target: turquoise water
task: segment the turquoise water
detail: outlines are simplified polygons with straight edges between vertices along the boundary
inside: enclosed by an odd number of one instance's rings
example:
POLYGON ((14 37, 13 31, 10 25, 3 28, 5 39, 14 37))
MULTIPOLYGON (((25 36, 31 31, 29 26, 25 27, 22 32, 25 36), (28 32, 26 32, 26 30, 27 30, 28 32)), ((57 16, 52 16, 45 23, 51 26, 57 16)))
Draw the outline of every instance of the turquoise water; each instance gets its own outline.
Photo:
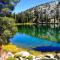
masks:
MULTIPOLYGON (((60 45, 59 38, 60 40, 59 28, 55 29, 52 29, 47 27, 43 27, 43 28, 39 26, 38 28, 35 26, 19 26, 19 31, 15 34, 13 38, 10 39, 11 42, 19 47, 21 47, 31 49, 39 47, 52 47, 52 48, 55 47, 59 47, 60 50, 60 45), (49 36, 49 38, 41 37, 44 35, 45 36, 49 36)), ((46 49, 47 49, 48 48, 46 48, 46 49)), ((54 50, 55 50, 55 49, 54 48, 54 50)))
POLYGON ((49 26, 51 25, 46 26, 45 24, 44 26, 38 25, 22 25, 18 27, 19 33, 21 33, 29 35, 35 37, 44 39, 52 41, 60 42, 60 27, 58 27, 52 28, 50 27, 54 25, 49 26))

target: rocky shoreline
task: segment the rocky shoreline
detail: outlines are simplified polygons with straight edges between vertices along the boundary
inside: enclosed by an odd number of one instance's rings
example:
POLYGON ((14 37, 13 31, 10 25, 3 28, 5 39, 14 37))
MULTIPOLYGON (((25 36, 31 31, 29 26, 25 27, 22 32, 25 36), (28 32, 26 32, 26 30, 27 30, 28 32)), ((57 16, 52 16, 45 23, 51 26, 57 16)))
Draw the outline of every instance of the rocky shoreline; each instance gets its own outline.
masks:
POLYGON ((31 50, 26 49, 22 48, 19 48, 12 44, 7 44, 9 45, 4 45, 3 47, 3 51, 1 55, 0 56, 0 60, 60 60, 60 52, 44 52, 31 50))
POLYGON ((60 60, 60 53, 56 53, 48 52, 41 52, 40 56, 39 54, 37 55, 36 56, 27 51, 23 51, 15 53, 13 53, 9 51, 10 52, 5 52, 0 56, 0 60, 60 60))
POLYGON ((50 59, 53 60, 60 60, 60 53, 53 53, 55 54, 51 53, 45 53, 47 52, 43 53, 42 51, 42 54, 37 56, 35 56, 30 53, 26 51, 20 51, 22 52, 18 52, 14 54, 11 52, 6 52, 8 53, 4 52, 0 57, 0 60, 47 60, 45 59, 50 60, 50 59))

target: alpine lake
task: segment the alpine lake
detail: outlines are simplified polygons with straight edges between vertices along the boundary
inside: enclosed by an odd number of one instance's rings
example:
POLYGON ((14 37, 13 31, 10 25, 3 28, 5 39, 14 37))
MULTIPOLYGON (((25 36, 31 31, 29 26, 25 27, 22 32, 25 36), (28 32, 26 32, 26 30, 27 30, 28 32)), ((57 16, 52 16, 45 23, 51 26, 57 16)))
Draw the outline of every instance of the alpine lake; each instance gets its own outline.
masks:
POLYGON ((10 40, 10 42, 14 44, 19 47, 28 48, 26 49, 31 49, 39 51, 60 51, 60 26, 57 24, 53 25, 55 24, 45 25, 46 24, 43 25, 39 24, 36 24, 32 25, 18 25, 17 28, 18 26, 18 31, 10 40))

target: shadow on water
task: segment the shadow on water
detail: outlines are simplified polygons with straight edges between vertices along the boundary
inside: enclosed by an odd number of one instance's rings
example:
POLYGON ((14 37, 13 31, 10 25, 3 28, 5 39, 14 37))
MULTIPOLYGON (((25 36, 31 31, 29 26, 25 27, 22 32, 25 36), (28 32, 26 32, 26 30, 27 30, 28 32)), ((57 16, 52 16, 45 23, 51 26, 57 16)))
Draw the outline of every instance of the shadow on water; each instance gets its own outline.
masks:
POLYGON ((60 51, 60 27, 58 26, 54 27, 56 26, 50 25, 19 25, 18 28, 18 32, 17 32, 15 36, 14 34, 14 37, 10 39, 11 42, 19 47, 28 48, 28 49, 32 49, 40 51, 60 51), (52 26, 52 27, 51 28, 51 26, 52 26))
POLYGON ((60 47, 56 46, 55 47, 53 46, 43 46, 39 47, 33 48, 33 50, 41 51, 44 52, 48 52, 46 51, 51 52, 56 51, 60 51, 60 47))

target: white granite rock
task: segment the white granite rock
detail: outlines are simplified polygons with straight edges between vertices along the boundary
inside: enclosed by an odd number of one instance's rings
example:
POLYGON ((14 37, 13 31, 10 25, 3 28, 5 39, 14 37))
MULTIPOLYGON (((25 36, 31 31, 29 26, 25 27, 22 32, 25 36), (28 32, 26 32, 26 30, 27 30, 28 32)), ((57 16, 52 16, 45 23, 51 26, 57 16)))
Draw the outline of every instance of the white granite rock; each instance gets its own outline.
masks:
POLYGON ((52 54, 46 54, 46 56, 50 56, 50 58, 54 58, 54 55, 52 54))
POLYGON ((13 56, 15 55, 10 52, 9 52, 6 54, 6 58, 11 57, 15 57, 13 56))
POLYGON ((27 57, 31 55, 30 53, 26 51, 21 51, 23 52, 19 52, 14 55, 18 54, 22 56, 23 57, 27 57))

